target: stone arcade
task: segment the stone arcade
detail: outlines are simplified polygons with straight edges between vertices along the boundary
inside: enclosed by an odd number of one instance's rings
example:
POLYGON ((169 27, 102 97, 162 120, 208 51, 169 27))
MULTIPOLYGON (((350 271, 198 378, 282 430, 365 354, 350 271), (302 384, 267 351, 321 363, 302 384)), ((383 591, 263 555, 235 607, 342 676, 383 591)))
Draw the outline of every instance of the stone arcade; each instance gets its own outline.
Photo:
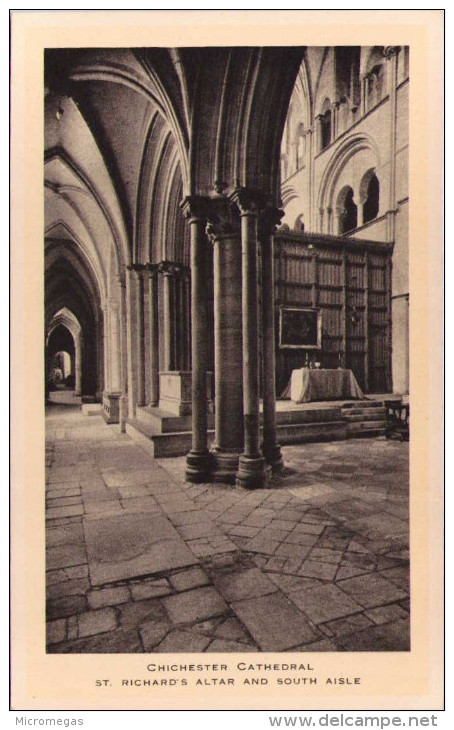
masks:
MULTIPOLYGON (((45 53, 45 228, 46 496, 47 644, 49 652, 154 652, 409 651, 408 443, 385 437, 385 399, 399 405, 408 390, 408 48, 392 47, 53 48, 45 53), (310 380, 316 397, 283 399, 284 390, 310 380), (349 394, 334 398, 335 384, 352 386, 349 394), (324 398, 314 385, 326 381, 324 398)), ((298 670, 282 668, 280 679, 310 686, 314 664, 306 662, 298 670)), ((244 665, 244 680, 276 682, 250 658, 244 665)), ((161 672, 152 683, 172 682, 173 663, 148 663, 147 672, 161 672)), ((211 678, 205 664, 189 664, 204 685, 211 678)))
MULTIPOLYGON (((134 435, 146 433, 146 418, 156 421, 155 431, 193 432, 185 476, 190 482, 225 481, 248 487, 264 485, 269 469, 283 466, 276 428, 276 371, 280 388, 305 353, 276 350, 275 316, 287 285, 287 301, 304 305, 304 285, 313 290, 308 304, 323 311, 324 333, 321 356, 326 367, 351 366, 364 390, 403 393, 408 390, 407 165, 408 52, 406 48, 272 48, 136 49, 57 49, 46 52, 45 147, 46 345, 49 377, 55 354, 67 344, 75 390, 85 402, 101 402, 105 420, 134 435), (338 256, 327 282, 316 262, 338 256), (274 265, 287 255, 287 265, 274 284, 274 265), (260 398, 263 402, 263 436, 260 432, 260 398), (348 241, 356 241, 352 254, 346 258, 348 241), (393 271, 389 254, 395 246, 393 271), (305 264, 313 260, 315 275, 305 264), (323 234, 313 240, 305 234, 323 234)), ((187 441, 183 439, 173 453, 185 453, 187 441)))

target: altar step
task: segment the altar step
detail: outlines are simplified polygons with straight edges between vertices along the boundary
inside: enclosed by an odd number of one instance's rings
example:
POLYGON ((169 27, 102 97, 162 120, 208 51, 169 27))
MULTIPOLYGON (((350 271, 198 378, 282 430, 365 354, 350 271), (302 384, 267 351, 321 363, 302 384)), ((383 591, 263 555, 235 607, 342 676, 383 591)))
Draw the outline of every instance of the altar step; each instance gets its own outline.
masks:
MULTIPOLYGON (((293 406, 290 410, 278 409, 276 413, 277 433, 278 442, 282 445, 373 437, 385 434, 386 424, 386 412, 382 401, 363 401, 349 402, 310 404, 304 404, 299 408, 293 406)), ((144 407, 136 409, 136 418, 127 420, 126 429, 127 434, 155 458, 185 455, 192 448, 191 416, 176 416, 158 408, 144 407)), ((214 416, 208 413, 208 446, 214 442, 214 416)))
MULTIPOLYGON (((156 407, 146 406, 136 408, 136 421, 141 424, 151 433, 157 435, 191 431, 192 425, 192 415, 182 416, 178 416, 170 412, 156 407)), ((207 414, 209 428, 214 428, 214 414, 207 414)))
MULTIPOLYGON (((126 426, 126 432, 133 440, 153 457, 156 458, 179 456, 187 454, 191 448, 192 442, 192 434, 190 430, 161 433, 155 433, 145 421, 137 419, 127 419, 126 426)), ((209 429, 207 434, 208 438, 208 446, 210 446, 214 440, 214 429, 209 429)))
POLYGON ((347 438, 360 438, 380 436, 386 434, 386 409, 381 401, 362 401, 353 405, 347 404, 343 405, 343 418, 346 423, 347 431, 347 438))

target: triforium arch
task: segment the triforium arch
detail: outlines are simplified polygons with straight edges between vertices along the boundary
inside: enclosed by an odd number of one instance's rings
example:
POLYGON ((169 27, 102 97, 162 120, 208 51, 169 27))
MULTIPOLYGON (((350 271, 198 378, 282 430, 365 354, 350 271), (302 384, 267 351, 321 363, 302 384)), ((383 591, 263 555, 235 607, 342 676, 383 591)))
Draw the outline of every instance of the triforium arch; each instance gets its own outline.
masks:
MULTIPOLYGON (((52 192, 47 205, 49 226, 59 219, 73 234, 62 237, 72 253, 65 261, 68 282, 72 278, 66 299, 53 283, 57 279, 51 266, 49 294, 57 298, 52 314, 65 306, 77 316, 83 335, 91 310, 90 334, 97 342, 96 354, 106 363, 94 391, 102 399, 106 421, 119 421, 122 428, 135 428, 146 409, 187 408, 174 413, 184 419, 192 412, 192 446, 187 463, 188 480, 227 479, 251 488, 265 484, 270 464, 277 468, 282 464, 275 423, 273 266, 272 235, 280 219, 280 147, 288 105, 303 56, 304 48, 237 48, 162 49, 54 49, 46 54, 46 179, 52 192), (209 449, 208 426, 212 404, 209 373, 213 371, 216 387, 214 395, 215 425, 214 447, 209 449), (259 373, 264 402, 263 439, 259 422, 259 373), (190 403, 180 395, 189 386, 190 403), (258 326, 262 326, 260 350, 258 326)), ((303 145, 298 138, 297 151, 302 160, 303 145)))
POLYGON ((342 233, 339 217, 342 213, 342 208, 340 204, 344 202, 341 193, 344 188, 351 187, 353 191, 352 200, 358 211, 357 225, 362 226, 362 213, 364 200, 363 193, 367 191, 362 184, 364 177, 370 169, 376 170, 380 165, 380 158, 377 145, 370 135, 363 133, 357 133, 347 138, 337 149, 327 165, 320 182, 317 205, 319 214, 318 223, 318 230, 323 233, 336 234, 342 233))

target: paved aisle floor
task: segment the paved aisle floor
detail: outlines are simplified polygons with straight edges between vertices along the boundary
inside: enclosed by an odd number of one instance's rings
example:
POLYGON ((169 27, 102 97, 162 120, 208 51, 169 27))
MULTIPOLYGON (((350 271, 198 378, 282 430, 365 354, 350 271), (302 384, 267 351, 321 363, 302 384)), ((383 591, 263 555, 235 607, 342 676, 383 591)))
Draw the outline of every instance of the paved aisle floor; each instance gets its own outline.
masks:
POLYGON ((78 405, 59 393, 47 412, 47 602, 48 652, 212 652, 303 651, 401 651, 409 649, 408 463, 408 444, 378 438, 283 448, 286 470, 266 489, 249 491, 229 486, 185 484, 183 480, 184 458, 153 460, 115 426, 107 426, 100 416, 83 416, 78 405))

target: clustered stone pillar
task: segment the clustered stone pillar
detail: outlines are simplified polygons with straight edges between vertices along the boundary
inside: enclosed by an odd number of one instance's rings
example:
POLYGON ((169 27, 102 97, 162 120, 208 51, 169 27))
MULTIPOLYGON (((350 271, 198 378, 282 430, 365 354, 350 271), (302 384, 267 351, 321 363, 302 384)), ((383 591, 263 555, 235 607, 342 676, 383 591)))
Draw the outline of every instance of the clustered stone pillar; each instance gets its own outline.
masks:
POLYGON ((164 336, 164 356, 163 369, 166 373, 172 370, 172 284, 173 266, 168 262, 163 261, 159 265, 159 271, 163 279, 163 314, 164 336))
POLYGON ((280 471, 283 467, 283 461, 280 446, 277 441, 276 418, 275 356, 275 318, 274 295, 274 243, 273 234, 283 214, 280 210, 269 208, 261 216, 259 227, 259 234, 261 243, 262 279, 262 323, 263 345, 263 439, 262 450, 267 462, 272 466, 273 471, 280 471))
POLYGON ((133 345, 134 341, 133 322, 133 315, 135 304, 134 291, 135 287, 133 267, 128 265, 126 272, 126 300, 127 304, 126 309, 127 355, 127 369, 128 391, 128 418, 135 418, 135 402, 136 382, 134 362, 134 350, 133 345))
POLYGON ((248 488, 262 487, 266 483, 267 477, 266 461, 260 451, 260 427, 259 418, 258 335, 258 242, 257 234, 258 201, 246 191, 238 191, 233 198, 240 209, 241 223, 242 271, 243 381, 244 439, 244 450, 239 459, 239 466, 236 478, 236 485, 248 488))
POLYGON ((281 470, 283 463, 280 447, 277 441, 275 398, 274 270, 273 232, 283 213, 273 207, 260 195, 239 188, 231 197, 187 198, 182 207, 189 219, 191 238, 192 402, 192 448, 187 456, 186 480, 193 482, 210 481, 229 482, 251 489, 265 486, 271 468, 281 470), (208 451, 207 430, 207 313, 206 248, 205 225, 207 236, 213 245, 215 372, 215 439, 211 452, 208 451), (258 247, 259 243, 258 224, 259 218, 262 249, 263 398, 264 402, 263 429, 263 454, 260 442, 258 247))
POLYGON ((212 450, 214 467, 213 476, 214 481, 234 483, 244 442, 243 425, 242 348, 241 260, 240 221, 237 208, 226 199, 210 202, 210 218, 207 228, 208 235, 213 245, 214 303, 215 379, 215 442, 212 450))
POLYGON ((109 349, 110 345, 110 313, 108 300, 102 305, 103 321, 103 342, 104 364, 104 391, 111 391, 110 362, 110 353, 109 349))
POLYGON ((137 369, 137 406, 145 406, 145 366, 144 311, 144 296, 143 265, 136 265, 134 272, 135 277, 136 311, 136 347, 137 369))
POLYGON ((119 320, 120 342, 121 357, 120 362, 121 395, 119 401, 119 419, 120 431, 124 433, 126 430, 127 406, 128 378, 127 353, 127 338, 125 335, 126 326, 125 317, 125 304, 126 284, 123 276, 118 276, 119 302, 119 320))
POLYGON ((111 343, 110 352, 111 357, 110 378, 110 384, 111 390, 117 393, 119 392, 121 387, 120 380, 120 360, 121 356, 119 334, 119 324, 118 320, 119 312, 119 306, 117 300, 109 300, 109 306, 110 310, 109 314, 110 334, 111 343))
POLYGON ((183 204, 183 211, 189 219, 190 233, 191 263, 191 310, 192 332, 192 448, 187 456, 185 477, 187 481, 197 483, 207 481, 211 472, 211 457, 208 451, 207 438, 207 302, 206 298, 207 284, 205 277, 205 249, 207 244, 205 235, 206 213, 203 199, 197 198, 187 198, 183 204))
POLYGON ((159 398, 159 321, 158 298, 158 265, 149 263, 147 266, 148 272, 149 308, 149 332, 150 354, 149 362, 150 366, 149 380, 150 386, 149 401, 149 405, 153 407, 158 406, 159 398))
POLYGON ((74 340, 75 344, 75 396, 80 396, 82 391, 82 350, 81 335, 80 330, 75 336, 74 340))

